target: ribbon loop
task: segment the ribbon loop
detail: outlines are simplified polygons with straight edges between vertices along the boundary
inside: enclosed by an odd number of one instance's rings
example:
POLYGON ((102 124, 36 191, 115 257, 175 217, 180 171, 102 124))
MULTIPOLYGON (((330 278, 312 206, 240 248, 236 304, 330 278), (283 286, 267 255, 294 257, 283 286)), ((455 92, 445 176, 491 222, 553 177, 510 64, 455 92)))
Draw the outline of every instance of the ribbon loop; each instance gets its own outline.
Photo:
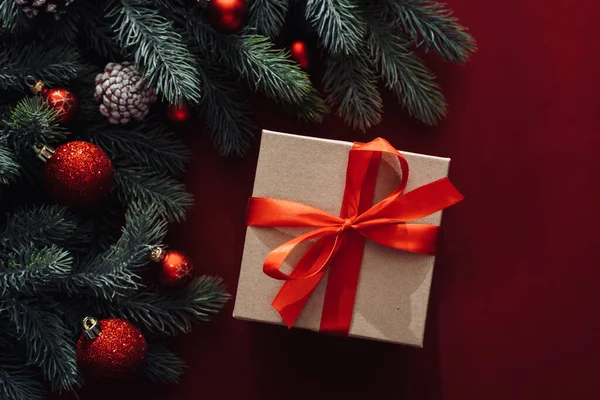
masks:
POLYGON ((248 226, 277 227, 313 227, 317 229, 299 236, 281 245, 269 253, 264 262, 263 272, 272 278, 285 281, 272 304, 279 312, 288 328, 292 326, 327 270, 330 270, 321 319, 321 330, 345 335, 349 332, 365 240, 369 239, 386 246, 401 250, 434 255, 436 238, 440 227, 426 224, 408 223, 444 209, 462 200, 462 196, 446 177, 403 194, 408 182, 409 168, 407 159, 384 139, 378 138, 368 143, 355 143, 350 151, 346 175, 346 184, 339 218, 312 206, 287 200, 253 197, 248 200, 248 226), (400 182, 397 188, 379 203, 371 205, 382 152, 394 155, 400 163, 400 182), (298 244, 316 240, 289 274, 280 271, 284 261, 298 244))

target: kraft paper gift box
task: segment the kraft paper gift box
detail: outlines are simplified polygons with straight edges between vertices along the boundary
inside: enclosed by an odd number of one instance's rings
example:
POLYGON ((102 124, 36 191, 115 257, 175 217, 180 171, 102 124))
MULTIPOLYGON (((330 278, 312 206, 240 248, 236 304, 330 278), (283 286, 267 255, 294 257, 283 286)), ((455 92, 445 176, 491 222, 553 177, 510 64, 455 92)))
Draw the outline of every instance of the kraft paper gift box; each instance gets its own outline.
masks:
MULTIPOLYGON (((398 250, 367 240, 365 245, 349 336, 422 347, 435 256, 398 250)), ((304 203, 335 215, 339 215, 346 179, 346 168, 352 143, 298 136, 268 131, 263 131, 253 192, 253 196, 283 199, 304 203)), ((279 245, 312 229, 306 228, 277 228, 248 226, 246 235, 238 287, 233 316, 239 319, 283 325, 282 319, 271 303, 284 283, 268 276, 263 272, 263 264, 268 254, 279 245)), ((406 192, 447 176, 450 159, 403 152, 410 168, 406 192)), ((295 323, 293 328, 302 328, 319 331, 327 278, 326 274, 310 298, 295 323)), ((384 153, 376 182, 374 204, 392 192, 400 184, 398 159, 384 153)), ((284 270, 289 273, 308 246, 304 245, 286 260, 284 270)), ((439 211, 415 222, 440 226, 443 212, 439 211)))

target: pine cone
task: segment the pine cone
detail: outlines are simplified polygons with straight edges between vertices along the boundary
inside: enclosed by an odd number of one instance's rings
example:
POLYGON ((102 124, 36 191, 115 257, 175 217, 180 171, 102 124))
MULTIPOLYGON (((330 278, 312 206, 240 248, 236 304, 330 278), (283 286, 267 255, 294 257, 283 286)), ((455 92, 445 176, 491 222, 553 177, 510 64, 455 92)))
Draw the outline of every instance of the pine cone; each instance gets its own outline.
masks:
POLYGON ((65 8, 76 0, 14 0, 16 4, 21 5, 24 13, 27 17, 32 18, 38 15, 40 11, 50 13, 54 15, 55 19, 60 19, 60 15, 66 12, 65 8))
POLYGON ((96 84, 96 88, 94 96, 96 100, 101 100, 100 110, 101 114, 108 118, 111 124, 127 123, 132 118, 139 120, 143 119, 147 114, 151 105, 156 101, 156 97, 155 90, 146 85, 141 76, 134 66, 127 62, 121 64, 115 63, 110 63, 105 66, 104 72, 97 75, 95 80, 96 84))

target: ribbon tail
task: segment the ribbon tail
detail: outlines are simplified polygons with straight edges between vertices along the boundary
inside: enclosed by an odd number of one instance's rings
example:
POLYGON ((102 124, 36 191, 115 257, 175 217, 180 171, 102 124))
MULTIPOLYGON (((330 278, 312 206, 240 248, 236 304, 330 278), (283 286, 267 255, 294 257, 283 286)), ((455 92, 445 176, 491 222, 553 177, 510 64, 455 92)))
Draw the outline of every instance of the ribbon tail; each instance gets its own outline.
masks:
MULTIPOLYGON (((316 287, 323 277, 325 272, 323 271, 307 278, 290 280, 285 282, 272 303, 272 305, 279 313, 287 327, 291 328, 297 319, 316 287)), ((308 274, 314 264, 319 263, 322 255, 331 253, 334 249, 336 242, 333 238, 325 238, 314 244, 305 254, 298 263, 290 275, 293 278, 299 278, 308 274)))
POLYGON ((298 273, 302 270, 295 271, 289 275, 281 271, 281 267, 283 263, 297 245, 310 240, 322 238, 336 234, 340 228, 334 227, 324 227, 297 237, 279 246, 268 254, 263 265, 263 272, 274 279, 283 280, 293 280, 306 279, 321 272, 325 267, 328 260, 332 255, 332 253, 322 252, 317 259, 313 266, 305 271, 298 273))

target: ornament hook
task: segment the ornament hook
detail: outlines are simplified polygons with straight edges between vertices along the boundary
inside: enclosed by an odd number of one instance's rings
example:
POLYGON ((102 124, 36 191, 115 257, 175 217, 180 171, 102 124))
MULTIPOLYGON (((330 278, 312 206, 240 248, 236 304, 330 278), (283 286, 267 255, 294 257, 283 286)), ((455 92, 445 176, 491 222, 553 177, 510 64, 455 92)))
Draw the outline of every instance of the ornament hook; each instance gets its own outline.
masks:
POLYGON ((30 90, 32 94, 39 94, 43 92, 46 86, 44 82, 41 80, 37 80, 35 81, 34 82, 32 86, 31 84, 30 90))
POLYGON ((93 339, 94 339, 99 336, 101 332, 101 328, 99 324, 97 319, 93 317, 88 317, 86 316, 82 321, 82 327, 83 325, 84 332, 88 338, 93 339))
POLYGON ((39 143, 32 146, 33 149, 37 155, 38 158, 43 161, 46 162, 52 157, 55 151, 52 147, 45 144, 39 144, 39 143))
POLYGON ((151 252, 150 257, 151 261, 158 263, 159 262, 164 258, 164 249, 159 246, 155 246, 151 248, 151 252))

